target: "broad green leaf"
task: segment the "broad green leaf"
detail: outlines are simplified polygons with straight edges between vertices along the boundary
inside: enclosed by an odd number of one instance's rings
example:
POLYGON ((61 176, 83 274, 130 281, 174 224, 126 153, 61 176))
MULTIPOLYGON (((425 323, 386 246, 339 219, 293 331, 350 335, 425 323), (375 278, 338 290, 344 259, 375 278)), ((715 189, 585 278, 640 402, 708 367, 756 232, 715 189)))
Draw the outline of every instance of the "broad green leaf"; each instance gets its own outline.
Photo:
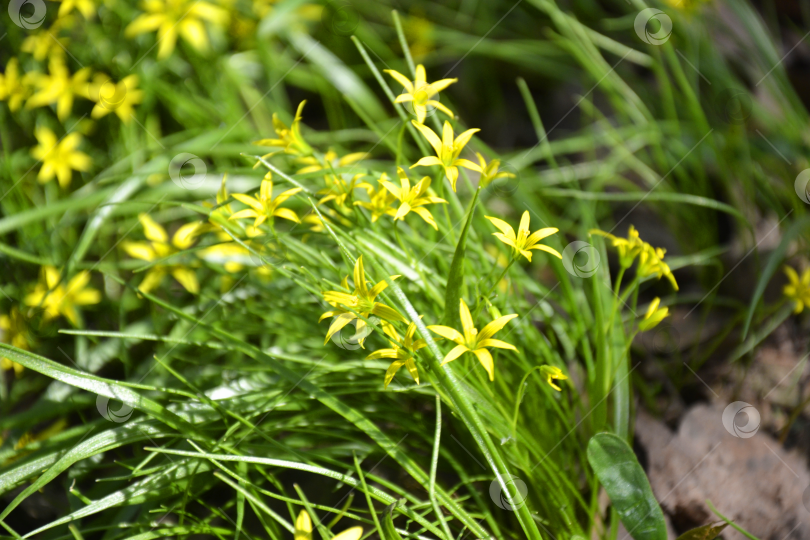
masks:
POLYGON ((599 433, 591 438, 588 445, 587 454, 589 462, 608 495, 622 522, 634 540, 667 540, 667 535, 663 513, 653 494, 647 478, 633 451, 625 441, 616 435, 608 433, 599 433))
POLYGON ((714 540, 728 525, 728 523, 723 522, 718 524, 708 524, 688 531, 678 537, 677 540, 714 540))
POLYGON ((459 307, 464 276, 464 268, 466 241, 467 237, 475 211, 480 189, 477 189, 468 209, 467 219, 463 228, 457 244, 447 281, 445 293, 445 311, 443 319, 443 324, 457 329, 461 329, 461 324, 459 311, 459 307))

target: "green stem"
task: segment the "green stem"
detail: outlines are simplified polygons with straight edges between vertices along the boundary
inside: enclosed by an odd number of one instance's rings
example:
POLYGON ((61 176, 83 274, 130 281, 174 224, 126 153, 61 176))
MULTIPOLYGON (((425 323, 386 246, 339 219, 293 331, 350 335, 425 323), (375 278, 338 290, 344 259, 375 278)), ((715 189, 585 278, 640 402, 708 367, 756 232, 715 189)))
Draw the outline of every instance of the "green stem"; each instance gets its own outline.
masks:
POLYGON ((448 526, 435 496, 435 480, 437 469, 439 454, 441 434, 441 397, 436 394, 436 424, 432 458, 431 463, 429 486, 429 496, 434 512, 439 520, 447 540, 453 540, 453 536, 448 526))

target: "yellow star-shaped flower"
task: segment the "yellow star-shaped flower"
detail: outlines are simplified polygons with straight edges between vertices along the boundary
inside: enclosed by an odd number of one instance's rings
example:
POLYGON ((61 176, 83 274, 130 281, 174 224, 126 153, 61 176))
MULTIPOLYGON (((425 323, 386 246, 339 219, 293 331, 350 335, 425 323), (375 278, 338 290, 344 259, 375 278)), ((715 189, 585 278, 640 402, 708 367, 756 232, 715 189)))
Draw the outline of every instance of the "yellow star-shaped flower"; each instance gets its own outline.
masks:
POLYGON ((494 381, 494 361, 487 347, 491 347, 512 350, 517 350, 514 346, 508 343, 491 338, 511 320, 519 315, 511 314, 500 317, 486 325, 480 332, 475 328, 470 311, 463 299, 460 299, 460 312, 463 334, 450 327, 438 325, 427 326, 433 332, 458 344, 443 358, 442 365, 446 364, 456 359, 466 352, 470 352, 476 356, 489 375, 489 380, 494 381))
POLYGON ((400 337, 393 326, 385 321, 382 322, 383 331, 393 339, 390 340, 391 348, 380 349, 370 354, 366 359, 379 359, 383 358, 394 359, 385 374, 384 386, 387 387, 401 367, 405 366, 417 384, 419 384, 419 376, 416 364, 414 358, 415 352, 426 346, 426 342, 422 339, 414 339, 416 327, 415 323, 411 322, 407 328, 404 338, 400 337))
POLYGON ((406 76, 394 70, 384 70, 404 87, 405 92, 395 99, 395 103, 411 103, 415 115, 419 124, 423 124, 427 113, 428 107, 432 107, 441 111, 452 118, 454 113, 438 101, 433 98, 450 85, 458 81, 454 79, 444 79, 428 84, 426 80, 425 67, 420 63, 415 70, 415 79, 412 83, 406 76))
POLYGON ((429 210, 423 206, 430 204, 445 204, 448 202, 441 198, 427 195, 427 192, 430 187, 431 181, 430 177, 425 176, 412 188, 406 173, 402 168, 398 168, 398 174, 400 182, 400 187, 398 187, 383 177, 380 178, 380 183, 400 201, 400 205, 393 215, 395 220, 402 220, 408 213, 413 212, 417 214, 426 222, 436 230, 438 230, 437 224, 429 210))
POLYGON ((229 220, 248 218, 254 218, 254 227, 258 227, 268 219, 272 223, 275 216, 299 223, 301 223, 296 213, 288 208, 280 208, 281 204, 302 190, 298 187, 284 191, 273 199, 272 193, 273 189, 272 174, 268 171, 261 183, 259 197, 257 198, 242 194, 232 194, 233 198, 245 204, 251 208, 239 211, 230 216, 229 220))
POLYGON ((45 183, 56 177, 61 188, 66 188, 70 185, 72 178, 72 171, 88 171, 93 163, 90 157, 77 149, 82 140, 81 134, 75 132, 67 135, 59 142, 56 136, 49 128, 39 127, 34 131, 39 144, 31 150, 31 155, 36 159, 42 162, 42 166, 38 175, 38 182, 45 183))
POLYGON ((422 158, 415 164, 409 167, 438 165, 443 167, 445 174, 450 181, 453 191, 456 191, 456 183, 459 174, 458 167, 462 167, 479 172, 483 172, 480 166, 466 159, 458 158, 461 152, 474 134, 480 130, 476 128, 467 130, 454 138, 454 131, 449 122, 445 121, 441 140, 428 126, 412 121, 413 125, 420 131, 434 149, 436 156, 427 156, 422 158))
POLYGON ((65 286, 61 282, 59 270, 51 266, 43 266, 42 271, 42 276, 35 289, 24 298, 24 303, 29 306, 44 309, 43 320, 49 320, 63 315, 75 326, 79 326, 79 314, 76 306, 91 305, 100 302, 101 298, 100 292, 87 286, 90 280, 90 271, 83 271, 75 275, 65 286))
POLYGON ((525 257, 528 261, 531 261, 532 255, 531 250, 539 250, 547 252, 561 259, 561 254, 554 249, 539 243, 543 239, 558 232, 557 228, 551 227, 543 228, 532 233, 529 233, 530 215, 528 211, 524 211, 519 226, 517 234, 511 226, 505 222, 497 218, 486 216, 501 232, 492 235, 513 248, 514 256, 521 255, 525 257))
POLYGON ((793 268, 785 266, 784 270, 789 279, 789 283, 783 287, 783 293, 790 299, 794 301, 795 305, 794 313, 798 314, 802 312, 806 306, 810 306, 810 268, 802 272, 801 279, 793 268))

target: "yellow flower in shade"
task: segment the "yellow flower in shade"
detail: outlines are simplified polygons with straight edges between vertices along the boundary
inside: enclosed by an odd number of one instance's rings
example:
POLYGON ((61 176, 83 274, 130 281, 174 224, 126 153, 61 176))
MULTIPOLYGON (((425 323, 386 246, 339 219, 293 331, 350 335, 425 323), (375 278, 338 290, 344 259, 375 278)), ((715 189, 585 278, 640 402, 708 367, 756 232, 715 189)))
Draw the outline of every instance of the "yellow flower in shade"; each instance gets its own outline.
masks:
POLYGON ((27 79, 21 75, 19 67, 19 62, 17 58, 11 58, 8 62, 5 69, 5 73, 0 73, 0 101, 8 101, 9 109, 13 112, 17 111, 30 93, 30 89, 26 82, 27 79))
POLYGON ((457 79, 443 79, 430 84, 426 83, 426 73, 423 65, 419 64, 415 70, 415 79, 412 83, 405 75, 393 70, 384 70, 405 88, 405 93, 400 94, 395 100, 396 103, 411 103, 419 124, 423 124, 429 107, 437 109, 449 116, 454 118, 454 113, 438 101, 433 99, 438 93, 457 81, 457 79))
POLYGON ((226 26, 229 18, 228 11, 211 3, 198 0, 145 0, 141 5, 142 9, 147 12, 139 16, 125 28, 125 37, 130 38, 144 33, 157 31, 158 49, 157 58, 161 59, 170 55, 174 49, 178 35, 200 52, 207 52, 209 45, 209 41, 203 20, 219 26, 226 26))
MULTIPOLYGON (((8 315, 0 315, 0 341, 7 343, 22 350, 28 350, 30 345, 31 339, 26 322, 23 316, 16 307, 12 307, 8 315)), ((5 357, 0 357, 0 369, 5 370, 14 369, 15 374, 18 378, 25 368, 21 365, 5 357)))
POLYGON ((665 318, 669 315, 669 311, 668 307, 663 307, 659 308, 660 302, 660 298, 656 297, 650 304, 644 317, 639 324, 639 330, 644 331, 650 330, 656 326, 665 318))
POLYGON ((350 153, 342 157, 338 157, 337 153, 330 149, 322 158, 311 156, 302 157, 295 160, 298 165, 302 165, 304 167, 298 170, 298 174, 302 174, 335 168, 344 167, 351 165, 367 157, 369 154, 365 152, 350 153))
POLYGON ((424 157, 410 167, 438 165, 442 166, 447 177, 451 183, 454 192, 456 188, 456 183, 459 174, 458 167, 464 167, 479 172, 483 172, 480 166, 466 159, 458 158, 461 152, 473 135, 480 130, 476 128, 467 130, 454 138, 454 132, 449 122, 445 121, 441 140, 428 126, 412 121, 413 125, 420 131, 434 149, 437 155, 424 157))
POLYGON ((631 224, 626 238, 617 237, 607 232, 596 229, 592 229, 588 234, 595 234, 609 239, 618 252, 620 265, 623 268, 629 268, 637 257, 639 258, 637 273, 640 278, 655 275, 659 278, 666 276, 675 290, 679 289, 676 281, 668 265, 663 262, 666 250, 662 248, 655 248, 640 239, 638 231, 631 224))
POLYGON ((379 182, 400 201, 400 205, 394 215, 394 221, 403 219, 408 213, 413 212, 417 214, 426 222, 435 229, 439 230, 431 212, 423 206, 430 204, 445 204, 448 202, 443 199, 427 195, 431 182, 430 178, 425 175, 412 189, 406 173, 402 168, 398 168, 398 174, 401 186, 399 188, 389 181, 381 177, 379 182))
POLYGON ((479 165, 482 171, 479 183, 479 187, 485 187, 491 183, 494 180, 502 178, 514 178, 516 174, 506 171, 499 171, 500 164, 500 160, 494 159, 487 164, 485 158, 479 153, 475 153, 479 161, 479 165))
POLYGON ((101 118, 114 111, 123 123, 129 123, 132 119, 134 112, 134 105, 141 103, 143 96, 143 91, 138 89, 138 75, 129 75, 117 83, 105 77, 92 87, 91 96, 97 102, 90 115, 94 119, 101 118))
POLYGON ((666 277, 676 291, 680 290, 669 266, 663 260, 666 250, 662 248, 654 248, 646 242, 639 256, 639 263, 637 269, 638 274, 641 278, 653 275, 656 275, 659 280, 662 277, 666 277))
POLYGON ((67 16, 75 9, 82 13, 85 19, 90 19, 95 15, 96 11, 95 3, 91 0, 52 0, 54 1, 61 2, 58 12, 58 17, 61 18, 67 16))
MULTIPOLYGON (((322 314, 318 322, 330 317, 336 317, 329 327, 324 343, 328 342, 332 336, 354 320, 358 319, 356 325, 356 335, 368 335, 365 321, 358 318, 356 314, 344 308, 350 308, 364 317, 368 318, 373 315, 387 321, 393 321, 406 322, 405 318, 394 309, 384 304, 375 301, 376 297, 387 288, 388 282, 383 280, 369 288, 365 280, 363 260, 361 255, 356 261, 353 274, 354 284, 354 290, 351 294, 340 291, 328 291, 323 293, 325 301, 337 309, 322 314)), ((349 291, 347 275, 343 280, 341 285, 344 290, 349 291)), ((360 338, 357 342, 363 347, 365 336, 360 338)), ((391 281, 401 276, 397 275, 388 277, 391 281)))
POLYGON ((542 373, 546 378, 546 382, 554 389, 559 392, 562 389, 553 382, 555 380, 567 380, 568 378, 559 368, 552 366, 544 365, 540 367, 542 373))
MULTIPOLYGON (((270 138, 258 140, 253 143, 255 145, 273 147, 281 147, 285 153, 293 155, 303 156, 309 156, 313 153, 312 149, 302 136, 300 130, 300 126, 302 118, 302 111, 307 101, 302 101, 297 108, 296 114, 292 123, 289 127, 280 120, 275 112, 273 118, 274 129, 278 138, 274 139, 270 138)), ((268 157, 273 155, 278 152, 272 152, 262 157, 268 157)))
POLYGON ((31 155, 43 163, 38 176, 39 183, 46 183, 56 177, 61 188, 66 188, 70 185, 72 178, 72 171, 88 171, 93 163, 90 157, 77 149, 82 140, 81 134, 74 132, 66 135, 62 140, 58 141, 56 135, 49 129, 45 127, 36 127, 35 134, 39 144, 31 150, 31 155))
POLYGON ((64 121, 71 113, 74 97, 78 96, 87 98, 88 82, 91 72, 90 68, 82 68, 72 76, 61 57, 52 57, 49 63, 49 75, 38 73, 30 73, 30 80, 39 90, 26 101, 26 108, 30 109, 56 103, 57 115, 60 121, 64 121))
POLYGON ((543 239, 558 232, 557 228, 551 227, 543 228, 530 234, 529 230, 530 220, 530 215, 528 211, 524 211, 519 226, 517 235, 512 227, 505 222, 497 218, 486 216, 501 232, 492 234, 504 243, 512 247, 514 256, 522 255, 529 261, 531 261, 532 255, 531 250, 540 250, 551 254, 561 259, 561 254, 548 246, 538 243, 543 239))
MULTIPOLYGON (((202 223, 196 222, 183 225, 177 230, 170 241, 165 229, 153 220, 148 214, 143 213, 138 216, 148 242, 123 242, 122 247, 131 257, 149 262, 155 261, 168 257, 192 246, 202 227, 202 223)), ((148 293, 160 284, 168 272, 189 292, 196 295, 199 291, 199 283, 195 272, 186 266, 179 264, 156 264, 149 269, 138 288, 142 291, 148 293)))
POLYGON ((519 315, 512 314, 499 317, 488 324, 480 332, 475 328, 469 309, 462 298, 460 304, 460 312, 463 334, 450 327, 438 325, 428 326, 427 328, 437 334, 458 344, 444 358, 442 365, 446 364, 456 359, 466 352, 473 353, 488 373, 490 382, 494 380, 494 361, 487 347, 491 347, 512 350, 517 350, 514 346, 508 343, 491 338, 511 320, 519 315))
MULTIPOLYGON (((381 185, 378 189, 372 188, 369 192, 370 202, 360 201, 356 201, 352 204, 363 207, 371 212, 371 218, 372 222, 376 222, 382 215, 396 215, 396 210, 390 206, 396 199, 392 193, 381 185)), ((381 173, 380 182, 387 178, 386 173, 381 173)))
POLYGON ((255 198, 244 194, 232 194, 233 198, 245 204, 251 208, 239 211, 230 216, 230 220, 246 218, 254 218, 254 227, 258 227, 269 219, 271 224, 274 220, 274 216, 301 223, 295 212, 287 208, 279 208, 281 204, 303 189, 298 187, 284 191, 274 199, 272 195, 273 188, 272 175, 269 171, 262 181, 260 187, 259 197, 255 198))
MULTIPOLYGON (((294 540, 312 540, 312 524, 310 516, 305 510, 301 510, 295 522, 294 533, 294 540)), ((363 527, 357 526, 345 530, 333 537, 332 540, 359 540, 363 533, 363 527)))
POLYGON ((331 174, 324 176, 327 187, 317 192, 318 195, 324 195, 317 204, 320 205, 333 200, 337 206, 342 207, 346 206, 348 200, 353 205, 354 189, 364 189, 370 194, 374 188, 369 183, 358 181, 366 175, 362 173, 353 176, 348 182, 343 178, 343 174, 331 174))
POLYGON ((794 313, 798 314, 802 312, 806 306, 810 306, 810 268, 802 272, 801 279, 793 268, 785 266, 784 270, 790 282, 783 287, 783 292, 787 297, 795 302, 795 308, 794 313))
POLYGON ((79 326, 79 314, 76 307, 95 304, 101 301, 101 292, 87 286, 90 280, 90 271, 83 271, 74 276, 65 286, 61 283, 59 270, 51 266, 43 266, 42 271, 42 277, 33 291, 24 298, 24 303, 29 306, 43 309, 43 320, 47 321, 62 315, 66 318, 75 326, 79 326))
POLYGON ((385 358, 394 360, 385 373, 384 386, 388 386, 400 368, 404 365, 407 369, 418 385, 419 383, 419 377, 416 364, 414 358, 415 352, 426 346, 426 342, 422 339, 413 340, 416 327, 415 323, 411 322, 407 328, 404 338, 400 338, 393 325, 383 321, 382 328, 386 335, 390 336, 393 340, 390 340, 391 348, 377 350, 368 356, 367 359, 380 359, 385 358))

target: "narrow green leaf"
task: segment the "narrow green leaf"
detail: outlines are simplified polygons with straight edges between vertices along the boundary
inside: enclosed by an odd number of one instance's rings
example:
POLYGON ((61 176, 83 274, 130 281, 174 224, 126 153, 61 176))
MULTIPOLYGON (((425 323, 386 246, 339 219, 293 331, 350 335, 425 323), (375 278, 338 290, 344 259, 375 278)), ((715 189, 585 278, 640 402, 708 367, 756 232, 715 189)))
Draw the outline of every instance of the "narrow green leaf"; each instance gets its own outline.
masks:
POLYGON ((0 343, 0 349, 6 357, 34 371, 38 372, 69 385, 83 389, 95 394, 120 401, 153 417, 176 429, 181 432, 195 435, 199 438, 205 439, 194 426, 156 402, 139 394, 130 388, 121 385, 115 381, 99 377, 70 368, 48 359, 14 347, 4 343, 0 343))
POLYGON ((396 529, 393 522, 393 512, 399 501, 397 501, 387 506, 384 511, 384 515, 382 527, 384 534, 384 540, 402 540, 402 537, 396 529))
POLYGON ((688 531, 678 537, 677 540, 714 540, 728 525, 728 523, 723 522, 718 524, 708 524, 688 531))
POLYGON ((758 281, 753 295, 751 301, 742 334, 742 341, 746 338, 751 324, 756 307, 765 290, 767 285, 781 263, 784 259, 787 248, 798 234, 810 224, 810 216, 806 216, 792 224, 785 232, 779 245, 772 253, 758 281))
POLYGON ((666 540, 667 536, 663 513, 653 494, 652 490, 645 474, 630 446, 622 439, 616 435, 608 433, 599 433, 590 439, 587 450, 588 459, 598 478, 608 494, 621 520, 634 540, 666 540))
POLYGON ((480 189, 477 189, 471 202, 468 211, 467 219, 463 228, 457 244, 447 281, 445 293, 445 311, 443 319, 443 324, 454 328, 461 328, 459 309, 459 305, 464 276, 464 271, 465 251, 467 235, 474 215, 480 189))

